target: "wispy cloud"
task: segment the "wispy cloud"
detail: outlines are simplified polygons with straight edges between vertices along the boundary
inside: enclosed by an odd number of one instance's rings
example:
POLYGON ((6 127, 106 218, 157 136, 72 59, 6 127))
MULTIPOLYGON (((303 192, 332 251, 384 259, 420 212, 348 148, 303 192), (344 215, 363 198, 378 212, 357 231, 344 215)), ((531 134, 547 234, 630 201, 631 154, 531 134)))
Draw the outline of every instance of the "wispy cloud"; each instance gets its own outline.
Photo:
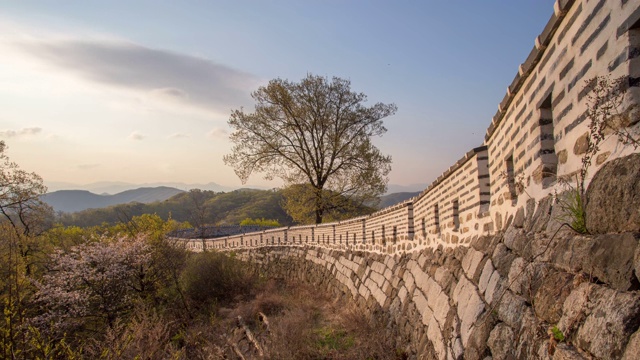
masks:
POLYGON ((89 81, 105 85, 120 87, 143 92, 151 98, 164 102, 171 102, 216 112, 227 112, 232 108, 247 104, 250 99, 250 92, 255 89, 259 81, 257 77, 211 60, 160 49, 155 49, 120 40, 51 38, 52 39, 32 38, 12 42, 13 47, 39 60, 89 81))
POLYGON ((11 138, 29 136, 35 135, 42 132, 42 129, 38 127, 32 127, 28 128, 24 128, 19 130, 0 130, 0 137, 9 138, 11 138))
POLYGON ((145 136, 136 131, 133 131, 128 137, 129 139, 137 141, 143 140, 145 137, 145 136))
POLYGON ((218 128, 213 128, 210 132, 206 133, 209 138, 226 138, 228 134, 228 132, 226 129, 218 128))
POLYGON ((167 138, 172 139, 176 139, 187 138, 191 136, 189 134, 179 133, 174 133, 167 138))

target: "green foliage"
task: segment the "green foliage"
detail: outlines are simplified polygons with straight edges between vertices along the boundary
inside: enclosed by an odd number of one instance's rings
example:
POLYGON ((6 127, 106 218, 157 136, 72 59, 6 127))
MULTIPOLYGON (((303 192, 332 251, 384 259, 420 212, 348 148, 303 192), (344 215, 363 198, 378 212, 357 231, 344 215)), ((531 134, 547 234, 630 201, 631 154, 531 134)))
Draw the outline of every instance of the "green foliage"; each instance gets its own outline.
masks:
POLYGON ((257 219, 246 218, 240 222, 241 227, 242 226, 253 226, 274 227, 278 227, 282 226, 277 220, 261 218, 257 219))
POLYGON ((282 190, 283 196, 283 201, 282 206, 297 224, 312 224, 316 223, 318 210, 316 206, 319 201, 322 214, 322 222, 330 222, 344 220, 374 212, 376 208, 364 205, 365 198, 359 199, 355 197, 347 197, 340 193, 327 190, 323 190, 318 193, 313 187, 308 184, 295 184, 289 186, 282 190))
POLYGON ((557 220, 568 223, 576 232, 583 234, 589 233, 588 232, 586 221, 586 215, 584 199, 584 194, 580 191, 578 187, 570 186, 568 185, 568 190, 561 194, 556 194, 556 201, 561 210, 561 214, 557 220))
POLYGON ((354 346, 355 341, 353 336, 348 334, 345 330, 335 329, 331 327, 325 326, 327 327, 322 327, 314 331, 317 338, 317 345, 320 349, 325 351, 338 350, 345 350, 350 348, 354 346))
POLYGON ((135 203, 118 205, 100 209, 92 209, 70 214, 62 214, 59 219, 61 224, 83 227, 101 226, 103 224, 111 225, 124 222, 129 222, 133 217, 145 214, 154 214, 165 220, 172 219, 183 224, 187 222, 193 225, 203 223, 209 225, 231 225, 238 224, 243 220, 248 218, 257 219, 263 218, 276 220, 283 225, 291 224, 291 219, 281 207, 282 195, 281 191, 247 189, 243 189, 224 193, 217 193, 206 191, 199 193, 204 199, 198 198, 198 212, 191 193, 182 193, 162 202, 146 204, 135 203))
POLYGON ((565 337, 561 330, 556 326, 555 326, 551 328, 551 331, 553 336, 556 341, 561 342, 565 341, 565 337))

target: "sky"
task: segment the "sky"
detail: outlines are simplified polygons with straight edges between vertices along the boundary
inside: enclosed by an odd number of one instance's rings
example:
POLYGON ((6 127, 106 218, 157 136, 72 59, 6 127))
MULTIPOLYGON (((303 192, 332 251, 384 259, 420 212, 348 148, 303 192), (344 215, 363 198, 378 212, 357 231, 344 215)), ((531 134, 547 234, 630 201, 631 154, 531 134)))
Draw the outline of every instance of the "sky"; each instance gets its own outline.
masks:
MULTIPOLYGON (((253 110, 252 91, 276 78, 298 81, 309 74, 350 79, 352 90, 368 95, 367 106, 380 102, 397 104, 397 114, 384 120, 388 132, 373 142, 384 153, 393 157, 389 184, 409 185, 430 183, 470 149, 481 145, 487 128, 519 66, 525 60, 552 13, 554 0, 456 0, 390 1, 338 0, 104 1, 0 1, 0 138, 8 144, 8 156, 25 170, 39 173, 48 185, 61 182, 79 184, 107 181, 135 183, 214 183, 240 188, 240 180, 221 158, 231 150, 227 121, 233 109, 253 110)), ((256 173, 249 179, 248 186, 279 187, 280 182, 268 182, 256 173)))

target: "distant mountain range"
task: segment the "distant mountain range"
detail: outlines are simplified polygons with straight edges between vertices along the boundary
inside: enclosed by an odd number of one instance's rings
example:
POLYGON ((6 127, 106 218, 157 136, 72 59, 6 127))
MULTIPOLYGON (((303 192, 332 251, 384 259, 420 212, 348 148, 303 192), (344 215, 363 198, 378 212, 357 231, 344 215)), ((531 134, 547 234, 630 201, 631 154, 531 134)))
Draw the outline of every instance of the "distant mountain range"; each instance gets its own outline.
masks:
POLYGON ((161 186, 159 187, 144 187, 125 191, 112 195, 105 194, 100 195, 84 190, 61 190, 48 193, 42 196, 42 200, 54 208, 55 211, 69 212, 75 212, 88 209, 101 208, 119 204, 123 204, 133 202, 145 203, 146 204, 166 200, 185 191, 171 187, 161 186))
POLYGON ((399 203, 409 199, 416 196, 420 194, 419 190, 418 192, 401 192, 388 194, 380 197, 380 202, 378 207, 382 209, 399 203))
MULTIPOLYGON (((221 185, 214 182, 210 182, 205 184, 191 184, 175 182, 153 183, 138 184, 122 182, 106 182, 97 182, 83 185, 64 182, 46 182, 45 184, 51 193, 63 190, 84 190, 96 194, 106 195, 108 194, 113 195, 127 191, 142 188, 149 188, 168 187, 186 191, 193 189, 198 189, 219 192, 227 192, 239 189, 241 187, 236 187, 221 185)), ((406 192, 420 192, 426 188, 429 184, 414 184, 408 185, 388 184, 387 194, 406 192)), ((245 186, 245 188, 263 189, 270 189, 270 187, 250 185, 245 186)))
MULTIPOLYGON (((77 184, 62 182, 44 182, 50 192, 56 192, 62 190, 83 190, 102 195, 108 194, 113 195, 127 191, 142 188, 150 188, 167 187, 174 188, 179 190, 186 191, 193 189, 198 189, 219 192, 223 191, 225 192, 234 190, 237 188, 222 185, 212 182, 204 184, 191 184, 175 182, 152 183, 138 184, 122 182, 112 182, 107 181, 103 182, 98 182, 87 184, 77 184)), ((258 188, 263 189, 260 187, 253 187, 258 188)))
MULTIPOLYGON (((169 199, 178 194, 184 193, 185 191, 177 188, 165 186, 157 187, 143 187, 135 189, 123 191, 113 195, 105 194, 98 194, 85 190, 60 190, 48 193, 42 196, 42 200, 54 208, 55 211, 61 211, 67 213, 72 213, 90 209, 106 208, 110 206, 135 202, 147 204, 164 201, 169 199)), ((381 196, 379 206, 381 208, 390 206, 406 200, 419 194, 419 192, 400 192, 381 196)))

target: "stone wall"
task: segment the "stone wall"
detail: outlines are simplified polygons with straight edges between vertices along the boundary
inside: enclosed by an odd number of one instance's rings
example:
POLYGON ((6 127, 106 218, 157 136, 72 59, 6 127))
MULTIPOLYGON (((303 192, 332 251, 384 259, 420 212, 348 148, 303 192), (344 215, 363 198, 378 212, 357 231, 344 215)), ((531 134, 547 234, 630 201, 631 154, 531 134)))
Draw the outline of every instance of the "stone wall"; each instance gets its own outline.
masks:
POLYGON ((411 358, 457 359, 531 359, 586 359, 590 357, 599 359, 636 358, 640 349, 640 283, 634 272, 634 253, 640 253, 638 233, 629 233, 579 237, 566 227, 553 237, 557 225, 552 218, 554 211, 551 198, 547 198, 523 217, 521 222, 512 224, 504 233, 478 238, 467 247, 428 249, 394 255, 348 250, 336 250, 310 245, 264 247, 238 251, 236 256, 252 264, 265 275, 309 282, 318 285, 318 291, 328 291, 346 297, 386 322, 390 333, 395 336, 396 346, 409 354, 411 358), (564 336, 564 341, 553 340, 553 328, 564 336))
POLYGON ((431 246, 441 244, 455 245, 469 242, 472 236, 493 230, 484 225, 491 219, 487 216, 490 202, 489 189, 489 175, 487 163, 487 147, 479 147, 468 153, 417 197, 414 207, 415 219, 414 224, 418 230, 416 236, 417 240, 431 246))
POLYGON ((190 250, 219 249, 232 250, 270 274, 311 281, 349 298, 385 319, 398 335, 397 343, 416 356, 443 359, 466 359, 555 358, 636 358, 640 351, 640 281, 640 252, 637 232, 640 226, 640 149, 623 145, 612 135, 602 142, 587 175, 587 227, 595 236, 576 236, 565 226, 556 234, 566 213, 552 195, 563 192, 581 168, 589 129, 586 102, 592 88, 587 80, 599 75, 624 78, 628 88, 616 118, 616 126, 640 134, 640 0, 557 0, 552 16, 516 75, 490 124, 482 146, 472 150, 441 175, 418 197, 368 216, 335 223, 284 228, 204 240, 182 239, 190 250), (550 328, 565 337, 564 341, 554 340, 550 328))

